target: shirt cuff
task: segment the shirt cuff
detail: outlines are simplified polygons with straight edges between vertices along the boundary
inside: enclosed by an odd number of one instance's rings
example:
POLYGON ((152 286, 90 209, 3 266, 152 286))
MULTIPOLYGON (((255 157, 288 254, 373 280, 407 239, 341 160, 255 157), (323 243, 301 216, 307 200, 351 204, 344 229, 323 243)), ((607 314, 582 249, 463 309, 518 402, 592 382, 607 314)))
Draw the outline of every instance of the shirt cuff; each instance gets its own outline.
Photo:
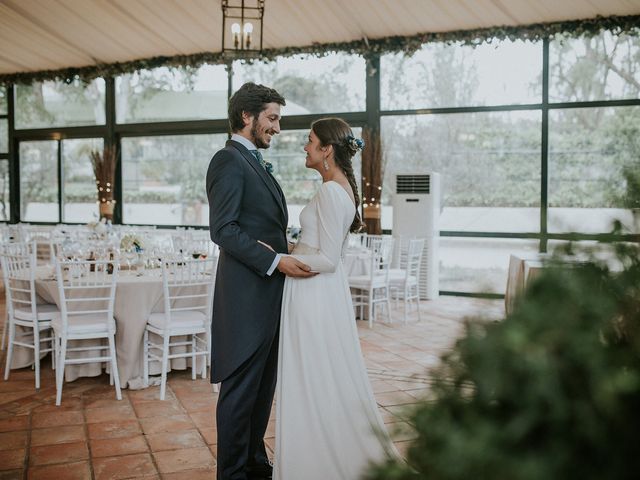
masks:
POLYGON ((275 270, 282 256, 283 255, 278 253, 274 259, 274 260, 271 266, 267 272, 267 275, 269 276, 273 275, 272 274, 275 270))

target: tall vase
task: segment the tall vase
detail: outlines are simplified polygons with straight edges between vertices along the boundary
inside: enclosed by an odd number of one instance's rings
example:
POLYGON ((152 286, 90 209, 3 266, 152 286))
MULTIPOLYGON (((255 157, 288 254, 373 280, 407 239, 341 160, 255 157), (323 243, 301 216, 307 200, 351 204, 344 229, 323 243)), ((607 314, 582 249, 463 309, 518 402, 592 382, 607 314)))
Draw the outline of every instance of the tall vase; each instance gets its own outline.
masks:
POLYGON ((113 219, 114 205, 113 201, 107 201, 105 202, 101 202, 99 205, 99 209, 100 219, 104 218, 107 220, 112 221, 113 219))

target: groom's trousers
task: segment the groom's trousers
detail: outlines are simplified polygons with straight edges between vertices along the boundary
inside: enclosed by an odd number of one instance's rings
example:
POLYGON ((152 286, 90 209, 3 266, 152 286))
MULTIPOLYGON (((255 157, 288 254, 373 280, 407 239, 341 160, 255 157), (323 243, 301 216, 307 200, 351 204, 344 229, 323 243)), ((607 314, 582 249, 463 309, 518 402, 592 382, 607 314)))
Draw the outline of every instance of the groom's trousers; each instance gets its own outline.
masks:
POLYGON ((264 436, 270 415, 276 383, 278 352, 278 335, 276 334, 272 342, 266 342, 229 377, 221 382, 216 414, 218 442, 217 449, 217 480, 247 480, 246 467, 269 464, 264 444, 264 436))

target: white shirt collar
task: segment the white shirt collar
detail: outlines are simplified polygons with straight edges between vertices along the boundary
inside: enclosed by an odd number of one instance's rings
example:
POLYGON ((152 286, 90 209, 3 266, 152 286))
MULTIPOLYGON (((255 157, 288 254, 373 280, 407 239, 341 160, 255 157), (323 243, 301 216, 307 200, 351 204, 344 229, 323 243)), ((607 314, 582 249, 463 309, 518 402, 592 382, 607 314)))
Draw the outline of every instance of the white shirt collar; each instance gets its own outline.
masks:
POLYGON ((233 133, 231 137, 231 140, 238 142, 249 150, 257 150, 257 148, 252 142, 241 135, 233 133))

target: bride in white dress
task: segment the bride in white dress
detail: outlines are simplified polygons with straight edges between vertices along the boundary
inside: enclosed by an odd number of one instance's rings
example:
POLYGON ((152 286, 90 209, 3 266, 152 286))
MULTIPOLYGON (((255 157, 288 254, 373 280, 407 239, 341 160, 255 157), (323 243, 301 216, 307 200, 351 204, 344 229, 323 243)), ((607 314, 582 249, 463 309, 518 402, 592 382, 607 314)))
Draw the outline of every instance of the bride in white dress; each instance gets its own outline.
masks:
POLYGON ((306 150, 306 167, 318 170, 323 178, 322 186, 300 215, 302 236, 291 254, 318 273, 315 277, 305 279, 285 278, 280 330, 276 418, 274 480, 355 480, 363 474, 369 462, 384 460, 386 455, 397 454, 386 432, 374 398, 361 352, 349 287, 341 259, 349 231, 358 229, 362 223, 356 209, 359 202, 351 161, 354 154, 363 147, 362 141, 355 138, 348 124, 339 118, 325 118, 312 123, 306 150))

